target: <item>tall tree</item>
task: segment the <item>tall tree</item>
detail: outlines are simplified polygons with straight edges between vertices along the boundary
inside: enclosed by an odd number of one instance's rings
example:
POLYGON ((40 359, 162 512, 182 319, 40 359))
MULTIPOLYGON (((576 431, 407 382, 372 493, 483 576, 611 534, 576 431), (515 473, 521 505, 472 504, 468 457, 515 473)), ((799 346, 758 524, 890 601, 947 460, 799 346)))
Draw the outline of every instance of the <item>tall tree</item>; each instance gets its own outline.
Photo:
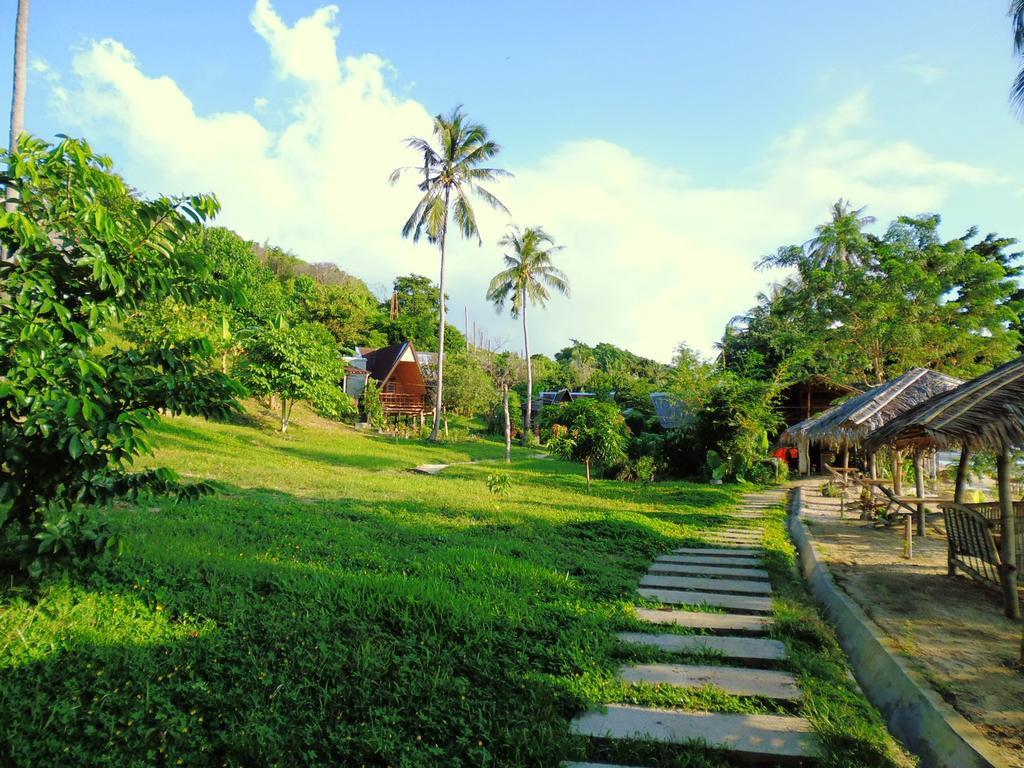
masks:
MULTIPOLYGON (((17 141, 24 129, 24 122, 27 80, 27 55, 30 0, 19 0, 15 29, 15 41, 11 116, 8 148, 13 152, 17 150, 17 141)), ((7 210, 14 210, 17 204, 17 192, 13 189, 7 188, 5 206, 7 210)), ((0 261, 4 255, 0 253, 0 261)))
POLYGON ((422 165, 396 169, 389 178, 393 185, 407 172, 423 173, 418 188, 423 194, 402 229, 402 237, 412 237, 415 243, 424 235, 440 249, 439 292, 439 315, 437 381, 434 422, 430 439, 436 442, 442 417, 443 393, 443 362, 445 346, 446 310, 444 300, 446 251, 449 221, 452 217, 464 238, 475 238, 482 245, 476 215, 470 201, 470 195, 478 197, 494 208, 509 213, 501 201, 481 185, 511 174, 504 170, 485 166, 487 162, 498 154, 500 146, 489 138, 488 131, 482 124, 470 122, 461 106, 457 106, 447 116, 437 115, 434 119, 433 130, 436 148, 425 138, 413 137, 407 140, 407 145, 422 155, 422 165))
POLYGON ((524 338, 525 358, 527 362, 527 401, 525 405, 523 445, 529 441, 531 425, 532 383, 532 362, 530 358, 527 307, 532 304, 544 307, 550 296, 549 289, 553 289, 564 295, 569 295, 570 290, 567 276, 553 264, 553 256, 562 250, 563 246, 557 246, 551 236, 538 226, 521 229, 515 226, 498 244, 512 251, 504 255, 505 269, 492 278, 486 296, 488 300, 493 302, 497 311, 502 311, 506 300, 510 301, 512 318, 522 318, 524 338))

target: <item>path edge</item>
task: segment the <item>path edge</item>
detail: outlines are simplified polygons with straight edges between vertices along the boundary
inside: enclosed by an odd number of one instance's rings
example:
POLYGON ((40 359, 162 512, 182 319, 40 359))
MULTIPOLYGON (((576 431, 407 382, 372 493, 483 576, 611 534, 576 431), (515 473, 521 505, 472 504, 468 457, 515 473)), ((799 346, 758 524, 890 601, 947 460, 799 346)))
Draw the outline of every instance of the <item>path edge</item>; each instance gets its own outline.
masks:
POLYGON ((802 488, 792 488, 788 508, 787 528, 797 548, 800 570, 814 597, 837 632, 839 642, 849 659, 857 680, 872 703, 881 710, 892 733, 921 759, 922 768, 1008 768, 1009 764, 982 733, 949 705, 913 670, 899 657, 892 643, 854 601, 839 588, 820 554, 808 528, 801 519, 803 509, 802 488))

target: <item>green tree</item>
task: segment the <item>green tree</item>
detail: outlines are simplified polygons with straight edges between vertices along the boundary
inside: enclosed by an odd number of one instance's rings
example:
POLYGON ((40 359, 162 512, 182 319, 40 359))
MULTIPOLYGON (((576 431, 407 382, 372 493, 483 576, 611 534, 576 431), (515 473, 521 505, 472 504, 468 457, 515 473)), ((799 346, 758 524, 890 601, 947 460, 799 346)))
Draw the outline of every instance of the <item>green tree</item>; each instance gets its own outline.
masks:
MULTIPOLYGON (((527 403, 532 402, 533 388, 533 376, 529 345, 528 310, 529 305, 539 305, 542 309, 550 297, 550 289, 567 296, 570 292, 568 279, 562 271, 554 266, 553 257, 564 248, 555 244, 554 239, 539 226, 522 229, 515 227, 499 241, 499 245, 510 250, 504 254, 505 269, 493 277, 488 287, 486 298, 494 304, 497 311, 501 312, 508 300, 511 316, 516 319, 521 317, 524 337, 524 348, 527 365, 527 403)), ((531 414, 528 406, 524 415, 524 446, 530 440, 531 414)))
POLYGON ((192 227, 216 214, 219 204, 210 196, 134 200, 122 180, 110 172, 111 160, 93 153, 86 142, 67 138, 52 146, 23 133, 16 153, 3 153, 0 162, 15 173, 3 181, 19 195, 19 209, 0 213, 0 241, 13 258, 0 265, 0 506, 10 506, 2 525, 20 545, 26 564, 33 560, 32 536, 40 536, 50 551, 70 550, 75 536, 90 531, 98 548, 111 539, 88 521, 81 505, 102 504, 117 498, 134 498, 143 492, 177 492, 186 498, 209 489, 180 486, 170 471, 129 472, 134 459, 149 449, 145 433, 163 411, 219 418, 237 409, 238 386, 208 364, 213 351, 207 338, 160 339, 145 345, 110 345, 111 333, 146 301, 173 300, 189 304, 203 299, 204 262, 178 247, 192 227))
POLYGON ((591 487, 591 465, 595 464, 606 467, 625 458, 625 451, 628 444, 628 433, 623 416, 614 405, 589 398, 582 398, 569 403, 546 408, 542 413, 541 419, 543 427, 552 434, 549 445, 554 452, 565 459, 583 463, 585 467, 588 493, 591 487))
POLYGON ((764 266, 796 268, 797 275, 765 294, 730 333, 727 367, 738 372, 770 378, 784 365, 795 377, 818 374, 840 382, 879 383, 918 365, 970 377, 1013 357, 1020 342, 1021 290, 1017 282, 1020 254, 1008 251, 1016 241, 991 235, 979 241, 976 228, 949 242, 938 236, 940 220, 937 215, 897 218, 882 237, 867 236, 858 242, 855 261, 849 256, 826 263, 810 244, 800 247, 791 246, 762 261, 764 266))
MULTIPOLYGON (((394 185, 405 172, 424 174, 417 187, 424 194, 401 230, 404 237, 412 236, 414 243, 425 233, 429 242, 437 244, 440 250, 439 295, 444 297, 445 265, 449 219, 453 218, 461 234, 467 239, 474 237, 482 244, 475 214, 469 196, 475 195, 494 207, 507 213, 505 205, 481 185, 511 174, 502 169, 484 166, 500 151, 500 146, 490 139, 484 125, 470 122, 460 107, 455 107, 448 116, 437 115, 434 119, 435 148, 427 139, 415 137, 408 140, 407 145, 422 155, 422 165, 396 169, 389 179, 394 185)), ((436 443, 443 410, 444 354, 439 354, 435 395, 435 417, 430 439, 436 443)), ((446 309, 443 301, 439 301, 438 350, 445 350, 446 309)))
POLYGON ((446 362, 448 366, 448 394, 445 408, 465 416, 472 416, 483 412, 495 398, 495 387, 477 356, 469 351, 448 354, 446 362))
POLYGON ((238 367, 238 377, 255 396, 276 399, 280 401, 280 428, 282 433, 287 431, 295 401, 306 401, 319 413, 332 419, 355 413, 354 403, 339 387, 344 375, 344 367, 329 330, 317 324, 308 323, 291 328, 283 324, 262 328, 253 334, 244 357, 238 367))
POLYGON ((505 463, 511 463, 511 439, 513 422, 510 412, 510 389, 520 377, 520 359, 509 351, 489 356, 486 365, 487 371, 501 395, 501 409, 505 447, 505 463))

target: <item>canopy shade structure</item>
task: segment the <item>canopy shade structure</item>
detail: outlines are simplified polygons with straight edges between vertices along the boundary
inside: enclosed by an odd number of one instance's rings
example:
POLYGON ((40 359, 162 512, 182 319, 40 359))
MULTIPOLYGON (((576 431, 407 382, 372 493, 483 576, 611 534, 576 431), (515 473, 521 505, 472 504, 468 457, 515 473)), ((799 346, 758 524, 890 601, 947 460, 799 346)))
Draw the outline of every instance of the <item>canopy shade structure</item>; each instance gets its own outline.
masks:
POLYGON ((920 404, 874 431, 864 442, 869 451, 887 445, 898 447, 945 447, 953 443, 971 448, 1001 448, 1005 446, 1024 447, 1024 356, 920 404))
POLYGON ((797 445, 804 440, 813 444, 858 445, 882 426, 916 406, 963 384, 962 380, 924 368, 915 368, 899 377, 867 391, 833 407, 814 417, 788 428, 780 438, 780 444, 797 445))

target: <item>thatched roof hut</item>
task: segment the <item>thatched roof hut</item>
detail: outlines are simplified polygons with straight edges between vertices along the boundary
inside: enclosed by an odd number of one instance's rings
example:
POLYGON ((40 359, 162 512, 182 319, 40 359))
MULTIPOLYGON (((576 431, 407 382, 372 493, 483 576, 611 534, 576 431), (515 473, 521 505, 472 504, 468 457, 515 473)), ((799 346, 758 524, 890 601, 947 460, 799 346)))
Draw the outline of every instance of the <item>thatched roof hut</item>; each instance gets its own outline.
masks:
POLYGON ((923 368, 915 368, 899 377, 853 397, 827 410, 815 417, 799 423, 787 429, 780 440, 784 444, 797 445, 804 440, 812 444, 847 445, 858 445, 869 435, 901 414, 939 394, 952 390, 963 383, 960 379, 923 368))
POLYGON ((864 442, 869 449, 876 449, 885 445, 923 447, 944 447, 954 443, 972 448, 1000 448, 1004 446, 1024 447, 1024 356, 925 402, 893 419, 870 435, 864 442))

